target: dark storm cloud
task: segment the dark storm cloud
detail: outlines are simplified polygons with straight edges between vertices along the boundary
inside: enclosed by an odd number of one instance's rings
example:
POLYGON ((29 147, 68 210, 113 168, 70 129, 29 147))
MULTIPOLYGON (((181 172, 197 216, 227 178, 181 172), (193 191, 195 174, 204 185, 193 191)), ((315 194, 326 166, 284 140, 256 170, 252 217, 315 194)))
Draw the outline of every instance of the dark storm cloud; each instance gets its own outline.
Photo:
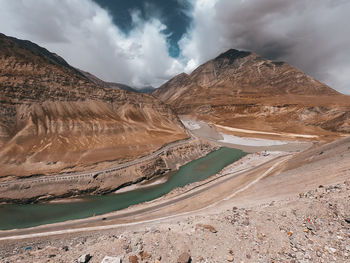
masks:
POLYGON ((348 15, 350 11, 350 1, 336 0, 238 0, 220 0, 212 1, 200 0, 194 2, 194 22, 192 30, 182 42, 181 46, 185 57, 192 57, 192 65, 199 64, 215 56, 224 50, 230 48, 249 50, 271 60, 284 60, 320 80, 343 92, 350 93, 350 52, 346 52, 350 44, 350 31, 348 15), (209 37, 217 40, 208 44, 204 43, 209 37), (206 15, 206 19, 201 18, 206 15))
POLYGON ((157 86, 179 72, 183 71, 183 66, 180 62, 169 55, 167 35, 163 32, 168 28, 156 17, 145 20, 138 10, 130 10, 131 26, 127 33, 114 23, 111 13, 91 0, 15 0, 0 0, 0 32, 16 37, 30 40, 60 55, 68 61, 71 65, 90 72, 107 81, 120 82, 134 86, 152 85, 157 86))
POLYGON ((178 56, 179 52, 178 42, 186 31, 191 21, 188 11, 191 9, 191 3, 185 0, 150 0, 146 1, 142 0, 116 0, 112 1, 108 0, 93 0, 102 7, 108 10, 112 17, 115 24, 126 33, 129 33, 133 29, 132 12, 135 11, 139 12, 140 17, 144 20, 157 19, 161 21, 167 28, 163 32, 167 35, 167 39, 169 43, 169 51, 171 55, 175 57, 178 56))

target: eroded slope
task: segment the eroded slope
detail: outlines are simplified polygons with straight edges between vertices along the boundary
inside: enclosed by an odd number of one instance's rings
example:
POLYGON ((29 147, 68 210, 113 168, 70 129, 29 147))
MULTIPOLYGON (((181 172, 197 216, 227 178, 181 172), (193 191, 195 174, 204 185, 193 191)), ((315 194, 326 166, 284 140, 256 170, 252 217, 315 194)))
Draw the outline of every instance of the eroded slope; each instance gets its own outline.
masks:
POLYGON ((182 125, 167 105, 147 95, 132 93, 118 89, 109 89, 101 87, 91 81, 74 68, 70 66, 60 57, 30 42, 8 37, 0 34, 0 168, 0 176, 23 176, 40 173, 58 172, 65 168, 69 170, 82 169, 100 162, 114 160, 121 161, 150 153, 166 143, 187 137, 182 125))

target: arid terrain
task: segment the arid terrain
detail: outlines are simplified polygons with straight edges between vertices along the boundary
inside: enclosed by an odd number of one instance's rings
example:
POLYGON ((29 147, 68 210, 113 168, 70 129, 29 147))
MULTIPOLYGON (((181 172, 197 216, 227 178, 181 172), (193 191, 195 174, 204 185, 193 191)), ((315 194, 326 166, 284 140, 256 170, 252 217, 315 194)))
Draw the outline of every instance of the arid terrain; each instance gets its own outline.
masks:
POLYGON ((124 84, 106 82, 85 71, 72 67, 61 57, 29 41, 16 39, 0 34, 0 202, 21 205, 78 202, 80 196, 120 193, 162 184, 181 166, 206 155, 223 146, 242 150, 239 159, 208 178, 177 188, 158 198, 105 214, 23 229, 0 230, 0 262, 33 262, 122 263, 255 262, 350 262, 350 203, 350 97, 342 94, 286 63, 266 60, 253 53, 231 49, 202 65, 188 75, 184 73, 175 77, 148 95, 135 92, 124 84))
MULTIPOLYGON (((348 198, 350 191, 349 175, 350 139, 343 139, 342 141, 313 147, 303 152, 276 162, 274 168, 267 170, 263 167, 248 175, 234 177, 222 184, 208 182, 214 186, 201 193, 168 208, 123 219, 112 219, 112 215, 106 215, 107 221, 94 222, 94 227, 81 228, 74 231, 49 232, 35 236, 27 231, 27 235, 10 238, 1 238, 2 262, 73 262, 87 253, 91 256, 90 262, 101 262, 105 256, 118 257, 124 262, 186 262, 190 256, 193 262, 348 262, 350 251, 347 241, 350 237, 350 224, 348 198), (186 257, 185 261, 180 261, 180 257, 186 257)), ((153 205, 195 190, 195 185, 191 185, 153 202, 130 208, 130 211, 153 205)), ((242 164, 233 164, 222 171, 221 175, 234 173, 242 169, 242 164)), ((255 154, 247 157, 243 161, 257 168, 260 158, 255 154)))
POLYGON ((253 53, 231 49, 224 53, 200 66, 189 75, 183 73, 173 78, 156 90, 152 94, 172 106, 179 115, 188 115, 217 124, 231 127, 272 132, 287 132, 292 133, 318 135, 328 139, 336 137, 338 133, 350 133, 350 97, 341 94, 324 84, 314 79, 292 66, 284 62, 274 62, 260 57, 253 53))
POLYGON ((120 162, 131 160, 156 150, 166 143, 187 138, 188 136, 178 118, 168 106, 148 95, 129 92, 120 89, 104 88, 93 82, 80 72, 66 63, 62 58, 31 42, 16 39, 0 34, 0 87, 1 91, 0 96, 0 176, 1 180, 10 180, 14 178, 69 171, 86 170, 99 163, 120 162))

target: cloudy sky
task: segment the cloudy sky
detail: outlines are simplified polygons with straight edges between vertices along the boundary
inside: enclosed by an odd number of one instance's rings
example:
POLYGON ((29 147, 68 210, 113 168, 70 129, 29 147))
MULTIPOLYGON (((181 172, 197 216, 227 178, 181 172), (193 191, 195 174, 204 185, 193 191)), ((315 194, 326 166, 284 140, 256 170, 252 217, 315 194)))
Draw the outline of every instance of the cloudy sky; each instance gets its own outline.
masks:
POLYGON ((341 92, 350 94, 350 29, 349 25, 350 1, 346 0, 168 0, 26 0, 0 0, 0 32, 16 37, 30 40, 62 56, 72 65, 92 73, 105 80, 123 83, 139 87, 150 85, 157 87, 173 76, 184 71, 188 73, 202 63, 231 48, 253 51, 266 58, 286 61, 341 92))

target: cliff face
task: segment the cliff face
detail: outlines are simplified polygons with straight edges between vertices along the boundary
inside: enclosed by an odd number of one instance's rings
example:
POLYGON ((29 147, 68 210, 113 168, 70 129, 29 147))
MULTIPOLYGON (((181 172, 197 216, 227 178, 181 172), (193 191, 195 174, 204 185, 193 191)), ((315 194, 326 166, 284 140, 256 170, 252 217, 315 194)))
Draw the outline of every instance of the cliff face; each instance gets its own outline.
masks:
POLYGON ((57 172, 63 170, 81 170, 101 162, 114 160, 119 161, 135 158, 153 151, 166 143, 187 137, 182 125, 176 116, 168 106, 148 95, 132 93, 124 90, 105 88, 91 81, 79 71, 72 67, 60 57, 33 43, 5 36, 1 34, 0 39, 0 170, 0 176, 14 176, 57 172))
POLYGON ((200 66, 189 75, 183 73, 175 77, 153 92, 153 95, 172 106, 178 114, 191 115, 201 119, 205 119, 220 124, 236 127, 274 131, 284 131, 288 132, 328 134, 335 132, 350 132, 350 124, 349 113, 350 97, 340 94, 326 85, 310 77, 299 70, 283 62, 274 62, 264 59, 253 53, 233 50, 228 51, 200 66))

